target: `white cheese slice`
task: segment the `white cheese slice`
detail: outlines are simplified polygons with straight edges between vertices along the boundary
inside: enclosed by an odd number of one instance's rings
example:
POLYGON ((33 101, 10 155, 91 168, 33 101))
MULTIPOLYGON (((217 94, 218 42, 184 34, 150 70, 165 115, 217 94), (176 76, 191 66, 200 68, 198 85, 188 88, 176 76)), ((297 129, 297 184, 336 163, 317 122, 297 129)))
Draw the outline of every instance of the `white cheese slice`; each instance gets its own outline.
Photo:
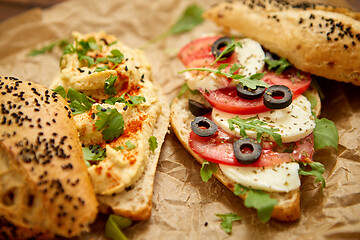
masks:
MULTIPOLYGON (((265 54, 260 44, 252 39, 247 38, 241 39, 239 41, 243 47, 236 47, 235 51, 238 56, 238 62, 244 67, 239 69, 239 74, 247 77, 252 75, 263 70, 265 64, 264 60, 265 58, 265 54)), ((219 76, 213 73, 196 75, 190 72, 185 72, 185 79, 187 82, 188 86, 191 90, 195 90, 200 88, 210 90, 208 91, 213 91, 217 89, 226 87, 226 82, 219 76)), ((235 86, 234 82, 230 83, 235 86)))
POLYGON ((292 162, 290 163, 284 163, 278 166, 271 168, 247 167, 239 167, 227 165, 219 164, 219 166, 224 175, 233 181, 243 186, 254 189, 258 190, 262 190, 270 192, 288 192, 297 188, 300 187, 300 180, 298 172, 299 168, 298 163, 292 162))
MULTIPOLYGON (((214 108, 212 112, 212 120, 225 131, 236 136, 240 137, 240 130, 237 125, 234 125, 235 129, 232 131, 229 127, 228 119, 233 118, 237 116, 242 119, 247 119, 253 117, 255 117, 261 121, 268 124, 261 127, 280 129, 277 133, 281 135, 282 141, 284 143, 297 141, 309 135, 313 130, 315 126, 315 120, 311 113, 311 106, 309 101, 302 95, 301 95, 293 100, 292 104, 285 108, 251 115, 240 115, 224 112, 214 108)), ((257 131, 246 130, 246 134, 251 138, 256 139, 257 131)))

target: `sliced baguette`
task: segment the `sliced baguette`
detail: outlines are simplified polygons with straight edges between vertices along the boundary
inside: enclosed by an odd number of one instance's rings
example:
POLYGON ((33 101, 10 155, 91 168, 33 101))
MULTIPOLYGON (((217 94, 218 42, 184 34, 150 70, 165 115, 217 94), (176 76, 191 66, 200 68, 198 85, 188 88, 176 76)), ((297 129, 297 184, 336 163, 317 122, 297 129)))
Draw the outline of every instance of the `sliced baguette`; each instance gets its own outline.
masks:
MULTIPOLYGON (((191 131, 191 122, 194 118, 188 107, 188 100, 191 99, 204 104, 208 104, 205 98, 200 94, 194 94, 187 92, 179 98, 175 98, 172 103, 171 108, 170 122, 175 134, 183 145, 200 164, 202 164, 204 160, 195 153, 189 146, 189 135, 191 131)), ((301 214, 300 205, 300 190, 299 188, 287 193, 270 193, 270 196, 278 200, 279 204, 275 206, 271 217, 280 221, 290 222, 298 220, 301 214)), ((234 192, 235 183, 225 176, 218 166, 218 171, 213 175, 229 189, 234 192)), ((320 112, 320 98, 315 89, 311 89, 311 93, 317 98, 317 105, 315 109, 317 116, 320 112)), ((239 195, 240 198, 245 199, 246 195, 239 195)))
POLYGON ((350 82, 356 85, 360 85, 360 13, 343 8, 339 8, 317 4, 303 4, 293 5, 284 1, 262 0, 240 0, 236 1, 222 2, 207 10, 204 14, 204 18, 212 20, 219 26, 229 29, 233 29, 248 37, 257 41, 265 48, 278 55, 287 59, 299 69, 326 78, 346 82, 350 82))
POLYGON ((75 125, 65 101, 57 94, 37 84, 8 77, 0 77, 0 103, 2 108, 0 130, 0 238, 9 239, 22 239, 33 237, 47 239, 56 235, 67 237, 75 236, 88 229, 88 224, 95 220, 98 210, 98 205, 94 191, 88 175, 75 125))

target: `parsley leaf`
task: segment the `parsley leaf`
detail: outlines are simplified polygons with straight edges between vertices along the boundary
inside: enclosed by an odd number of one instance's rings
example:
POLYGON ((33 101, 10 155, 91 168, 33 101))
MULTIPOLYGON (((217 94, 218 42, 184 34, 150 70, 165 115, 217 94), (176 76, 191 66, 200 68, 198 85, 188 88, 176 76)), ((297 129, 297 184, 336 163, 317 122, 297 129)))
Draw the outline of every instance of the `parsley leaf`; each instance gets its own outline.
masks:
POLYGON ((232 213, 228 213, 224 214, 216 214, 216 216, 222 219, 222 223, 220 225, 223 230, 227 233, 230 234, 232 231, 232 222, 235 221, 241 220, 242 218, 236 214, 232 213))
POLYGON ((28 56, 36 56, 42 54, 44 54, 48 52, 52 52, 53 49, 57 46, 62 49, 64 49, 69 43, 70 42, 66 39, 62 39, 62 40, 55 41, 38 49, 33 50, 28 53, 28 56))
POLYGON ((177 97, 178 98, 179 98, 185 94, 187 90, 188 92, 188 89, 191 93, 195 94, 199 93, 195 90, 194 91, 189 88, 187 84, 188 83, 183 83, 185 84, 182 84, 181 88, 177 97))
POLYGON ((141 104, 141 103, 146 102, 146 98, 142 96, 132 96, 128 94, 127 95, 129 98, 129 100, 126 100, 125 98, 125 94, 120 95, 122 96, 116 97, 111 97, 104 101, 107 103, 113 105, 117 102, 125 103, 126 106, 130 106, 130 107, 141 104))
POLYGON ((322 164, 318 162, 305 163, 299 162, 300 167, 299 171, 299 175, 310 176, 316 176, 315 183, 320 182, 322 187, 325 188, 326 185, 325 180, 322 175, 323 174, 325 170, 323 164, 322 164), (307 171, 305 167, 307 166, 308 164, 311 168, 311 170, 307 171))
POLYGON ((149 143, 150 150, 154 153, 155 149, 158 147, 157 138, 155 136, 151 136, 148 141, 149 143))
POLYGON ((315 127, 313 131, 314 139, 314 146, 315 150, 323 148, 329 146, 335 148, 337 151, 338 147, 338 143, 339 137, 337 129, 333 121, 323 118, 321 119, 316 119, 315 122, 315 127))
POLYGON ((117 215, 111 214, 108 219, 105 226, 105 236, 111 238, 111 239, 122 240, 127 240, 126 236, 125 236, 121 230, 128 227, 132 224, 132 221, 130 219, 122 217, 117 215))
POLYGON ((274 68, 277 68, 276 72, 277 74, 281 74, 286 68, 292 65, 292 64, 288 62, 285 58, 281 58, 278 60, 273 60, 269 58, 265 58, 264 60, 268 65, 268 67, 270 70, 274 68))
POLYGON ((102 67, 96 67, 95 71, 98 72, 104 71, 109 69, 110 68, 106 65, 102 67))
POLYGON ((213 173, 216 173, 218 171, 217 164, 204 160, 202 164, 202 166, 200 172, 201 178, 203 182, 208 182, 209 179, 211 179, 213 173))
POLYGON ((210 66, 213 66, 216 62, 226 59, 226 58, 222 57, 225 55, 231 52, 234 52, 237 46, 238 47, 242 47, 242 46, 240 42, 236 42, 232 40, 232 42, 228 45, 223 50, 221 53, 214 61, 210 66))
POLYGON ((242 83, 245 86, 249 88, 254 89, 258 86, 264 87, 268 87, 269 85, 263 81, 259 80, 264 76, 264 73, 258 73, 254 74, 248 78, 243 75, 235 74, 233 73, 237 70, 242 66, 238 64, 238 65, 234 64, 234 65, 227 74, 227 72, 221 72, 229 65, 227 64, 222 64, 216 69, 200 68, 196 68, 186 69, 182 71, 179 72, 179 74, 182 73, 189 71, 205 71, 210 72, 224 76, 228 78, 234 79, 238 82, 242 83))
POLYGON ((123 146, 119 146, 115 148, 114 149, 118 151, 120 150, 123 150, 125 148, 123 146))
POLYGON ((247 119, 241 119, 237 116, 234 118, 228 119, 229 127, 231 131, 235 130, 234 124, 238 126, 240 129, 240 133, 242 137, 247 137, 245 130, 253 130, 257 131, 257 141, 261 143, 261 138, 264 132, 265 133, 266 133, 274 138, 275 142, 280 146, 282 146, 282 142, 281 135, 277 133, 276 132, 280 129, 261 127, 268 124, 259 120, 255 117, 247 119))
POLYGON ((70 101, 69 107, 70 107, 73 112, 73 115, 75 115, 83 113, 90 110, 92 105, 93 100, 84 94, 75 90, 76 89, 70 88, 68 90, 67 97, 70 101))
POLYGON ((111 76, 107 79, 105 81, 104 90, 107 95, 111 95, 111 96, 116 94, 116 90, 114 85, 115 83, 118 78, 117 76, 113 76, 111 73, 111 76))
POLYGON ((114 66, 111 68, 114 69, 118 64, 122 63, 123 59, 124 59, 124 55, 117 49, 113 49, 111 52, 112 55, 108 55, 107 57, 107 61, 114 63, 114 66))
POLYGON ((62 87, 64 86, 59 86, 54 89, 52 90, 57 93, 62 97, 65 99, 66 99, 66 92, 64 88, 62 87))
POLYGON ((83 152, 84 158, 88 166, 90 166, 89 160, 90 161, 100 161, 106 158, 106 152, 104 148, 102 148, 98 145, 93 146, 91 145, 92 146, 82 148, 83 152))
POLYGON ((127 149, 131 150, 136 148, 136 145, 135 145, 130 141, 129 140, 125 142, 125 144, 127 148, 127 149))
POLYGON ((111 141, 117 138, 122 134, 123 134, 124 128, 124 120, 121 114, 115 108, 111 109, 106 109, 106 111, 103 111, 103 110, 100 106, 96 106, 99 111, 96 115, 100 118, 96 120, 95 124, 96 130, 101 131, 102 129, 102 133, 104 140, 109 141, 111 141))

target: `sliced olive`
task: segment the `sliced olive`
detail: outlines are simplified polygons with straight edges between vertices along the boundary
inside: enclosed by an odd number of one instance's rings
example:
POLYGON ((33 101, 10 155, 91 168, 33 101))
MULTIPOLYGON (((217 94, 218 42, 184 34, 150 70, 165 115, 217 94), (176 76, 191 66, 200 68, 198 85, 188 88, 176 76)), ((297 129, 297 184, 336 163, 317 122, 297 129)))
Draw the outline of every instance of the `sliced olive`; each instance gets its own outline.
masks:
POLYGON ((263 87, 257 86, 256 89, 251 89, 245 86, 244 87, 242 83, 238 83, 240 84, 237 84, 237 94, 240 98, 248 100, 253 100, 259 98, 264 94, 265 88, 263 87))
POLYGON ((249 138, 242 138, 244 139, 240 139, 233 143, 233 148, 235 156, 235 157, 239 163, 244 164, 251 164, 257 161, 261 155, 262 149, 261 145, 254 140, 249 138))
MULTIPOLYGON (((231 44, 232 40, 230 37, 221 37, 212 44, 211 48, 212 54, 216 57, 217 57, 221 54, 223 50, 227 45, 231 44)), ((233 54, 234 50, 227 53, 222 56, 224 58, 228 58, 233 54)))
POLYGON ((264 101, 263 99, 264 104, 267 108, 274 109, 281 109, 285 108, 291 104, 292 102, 292 94, 291 90, 287 87, 283 85, 275 85, 268 87, 264 94, 264 101))
POLYGON ((203 104, 191 99, 189 99, 188 104, 190 112, 195 116, 201 116, 205 114, 210 112, 213 109, 210 107, 208 107, 203 104))
POLYGON ((191 123, 191 128, 194 133, 201 137, 208 137, 214 134, 217 130, 217 125, 209 119, 205 117, 196 117, 191 123))

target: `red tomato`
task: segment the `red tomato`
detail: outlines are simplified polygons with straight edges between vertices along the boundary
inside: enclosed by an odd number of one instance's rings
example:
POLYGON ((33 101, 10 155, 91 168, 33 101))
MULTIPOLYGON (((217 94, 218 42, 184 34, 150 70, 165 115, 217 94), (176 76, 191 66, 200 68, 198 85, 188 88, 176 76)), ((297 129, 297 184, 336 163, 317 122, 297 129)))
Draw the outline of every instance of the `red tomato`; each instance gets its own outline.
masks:
POLYGON ((239 163, 236 159, 233 150, 233 143, 238 139, 218 127, 218 131, 213 136, 207 137, 201 137, 192 132, 190 134, 189 143, 192 150, 202 158, 208 161, 220 164, 249 167, 268 167, 280 165, 282 163, 296 161, 308 162, 312 161, 313 151, 314 153, 313 142, 313 135, 311 134, 305 138, 294 143, 284 143, 282 147, 273 142, 268 142, 262 141, 262 153, 259 159, 254 163, 246 165, 239 163), (288 150, 290 149, 293 151, 289 153, 284 149, 288 150))
MULTIPOLYGON (((237 114, 254 114, 271 110, 263 105, 263 97, 253 100, 246 100, 241 98, 237 96, 236 87, 228 87, 212 91, 205 91, 201 88, 200 91, 212 106, 220 110, 237 114)), ((293 99, 294 99, 304 92, 309 86, 311 82, 311 78, 310 74, 301 72, 298 76, 298 70, 292 68, 279 75, 273 72, 267 72, 262 80, 266 82, 270 85, 284 85, 290 88, 293 94, 293 99)))

